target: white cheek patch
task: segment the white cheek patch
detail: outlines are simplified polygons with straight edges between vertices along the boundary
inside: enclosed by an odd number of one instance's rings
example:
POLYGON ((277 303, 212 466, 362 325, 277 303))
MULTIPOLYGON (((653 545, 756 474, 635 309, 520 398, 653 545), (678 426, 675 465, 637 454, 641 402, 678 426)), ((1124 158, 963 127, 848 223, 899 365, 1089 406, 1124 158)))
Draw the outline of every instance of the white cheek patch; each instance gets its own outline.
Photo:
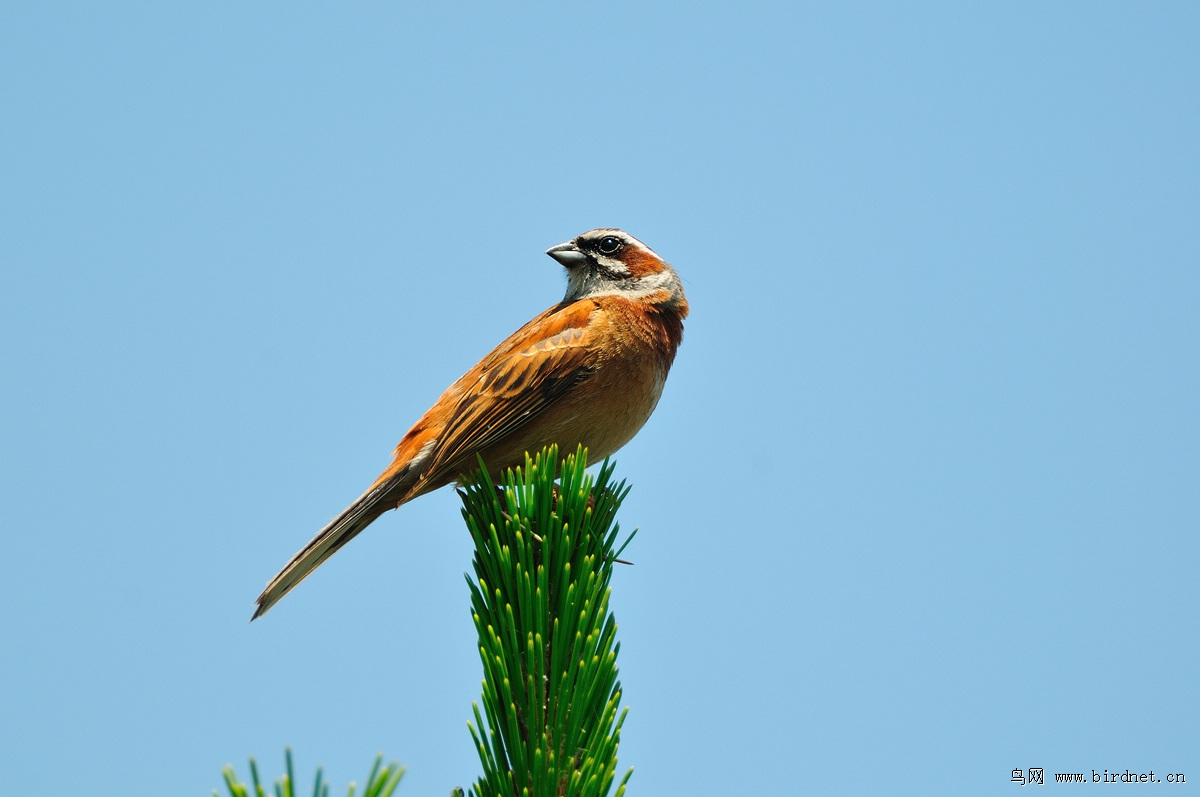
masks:
POLYGON ((598 264, 604 269, 613 274, 626 275, 630 273, 628 268, 622 261, 601 255, 596 258, 598 264))

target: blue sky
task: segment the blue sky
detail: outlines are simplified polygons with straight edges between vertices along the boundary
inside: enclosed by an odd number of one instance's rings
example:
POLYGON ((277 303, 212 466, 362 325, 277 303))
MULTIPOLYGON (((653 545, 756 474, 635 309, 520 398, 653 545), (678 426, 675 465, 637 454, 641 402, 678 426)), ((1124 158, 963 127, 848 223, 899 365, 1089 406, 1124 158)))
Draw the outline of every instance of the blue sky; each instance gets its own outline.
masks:
POLYGON ((438 492, 381 519, 257 623, 246 623, 259 590, 294 551, 375 478, 399 437, 444 388, 519 324, 561 298, 565 277, 543 250, 594 226, 622 226, 677 266, 694 310, 658 412, 616 460, 633 487, 620 521, 641 530, 613 584, 627 717, 619 767, 635 766, 630 794, 985 794, 1011 791, 1010 770, 1181 772, 1200 782, 1200 587, 1200 16, 1195 5, 1083 3, 817 7, 753 4, 314 5, 310 4, 11 4, 0 11, 0 752, 7 793, 35 793, 66 775, 90 794, 209 795, 223 766, 255 754, 273 776, 289 743, 305 778, 319 762, 340 791, 380 751, 411 767, 400 794, 445 794, 479 774, 466 726, 481 676, 468 609, 469 545, 452 491, 438 492))

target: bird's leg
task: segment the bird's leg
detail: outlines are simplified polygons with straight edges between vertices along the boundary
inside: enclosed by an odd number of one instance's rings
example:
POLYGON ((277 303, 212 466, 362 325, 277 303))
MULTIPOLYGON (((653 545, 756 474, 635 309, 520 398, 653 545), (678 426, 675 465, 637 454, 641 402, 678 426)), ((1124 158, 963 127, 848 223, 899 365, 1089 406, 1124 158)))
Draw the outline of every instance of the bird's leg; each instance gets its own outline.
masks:
MULTIPOLYGON (((558 505, 560 493, 560 487, 558 483, 552 484, 552 497, 551 512, 556 513, 558 505)), ((594 511, 595 507, 595 497, 593 494, 589 493, 587 500, 587 508, 594 511)))

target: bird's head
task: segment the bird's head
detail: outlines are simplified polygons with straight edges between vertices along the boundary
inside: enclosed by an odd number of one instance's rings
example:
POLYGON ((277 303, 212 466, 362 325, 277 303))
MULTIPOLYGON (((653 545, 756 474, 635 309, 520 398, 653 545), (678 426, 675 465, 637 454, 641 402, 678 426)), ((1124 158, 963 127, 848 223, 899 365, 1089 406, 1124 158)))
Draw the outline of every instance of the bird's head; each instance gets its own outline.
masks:
POLYGON ((613 295, 667 306, 686 314, 687 304, 681 283, 673 267, 642 242, 621 230, 613 228, 599 228, 581 234, 570 241, 552 247, 545 252, 565 267, 568 273, 567 301, 613 295))

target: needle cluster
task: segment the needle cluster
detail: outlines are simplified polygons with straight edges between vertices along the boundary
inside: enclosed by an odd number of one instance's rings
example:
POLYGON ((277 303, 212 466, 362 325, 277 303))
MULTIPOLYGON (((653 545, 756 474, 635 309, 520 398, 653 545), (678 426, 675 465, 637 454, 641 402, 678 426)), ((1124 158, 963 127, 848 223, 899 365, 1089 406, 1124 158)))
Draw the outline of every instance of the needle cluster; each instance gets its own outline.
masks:
MULTIPOLYGON (((274 781, 274 791, 268 791, 261 782, 255 758, 251 757, 249 761, 252 782, 249 786, 239 780, 232 765, 228 765, 221 771, 231 797, 296 797, 297 791, 291 749, 285 747, 286 773, 274 781)), ((406 770, 394 761, 386 765, 382 765, 382 755, 378 755, 361 793, 362 797, 391 797, 406 770)), ((323 769, 318 767, 312 791, 313 797, 329 797, 329 784, 323 779, 323 769)), ((356 783, 350 782, 348 789, 348 797, 356 797, 356 783)), ((219 797, 219 793, 214 788, 212 797, 219 797)))
MULTIPOLYGON (((616 622, 609 609, 610 581, 615 560, 633 535, 617 550, 619 527, 614 517, 629 488, 623 483, 611 484, 613 466, 606 460, 595 477, 586 472, 586 448, 560 459, 555 445, 530 458, 527 454, 524 467, 506 471, 498 488, 482 465, 462 491, 463 515, 475 543, 474 580, 468 579, 484 674, 482 700, 487 724, 474 704, 475 723, 469 723, 484 772, 471 790, 473 797, 602 797, 609 794, 615 778, 618 741, 626 711, 619 711, 621 688, 617 676, 616 622)), ((616 797, 623 795, 631 768, 617 787, 616 797)))

